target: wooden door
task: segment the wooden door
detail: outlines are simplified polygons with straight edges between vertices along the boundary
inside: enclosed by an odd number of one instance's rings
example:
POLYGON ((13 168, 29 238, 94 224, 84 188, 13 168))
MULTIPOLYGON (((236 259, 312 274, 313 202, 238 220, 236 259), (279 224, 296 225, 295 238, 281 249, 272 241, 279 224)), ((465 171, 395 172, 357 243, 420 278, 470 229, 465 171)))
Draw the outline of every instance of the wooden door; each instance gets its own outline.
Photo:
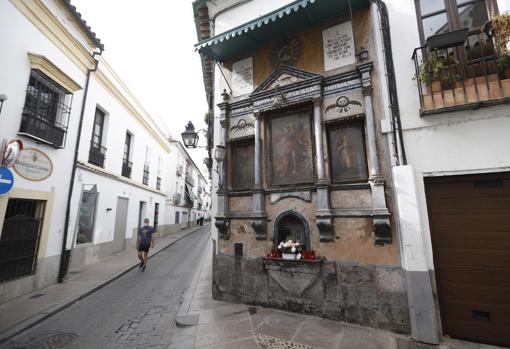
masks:
POLYGON ((498 345, 510 346, 510 173, 440 177, 425 179, 427 202, 437 285, 444 334, 457 338, 498 345))

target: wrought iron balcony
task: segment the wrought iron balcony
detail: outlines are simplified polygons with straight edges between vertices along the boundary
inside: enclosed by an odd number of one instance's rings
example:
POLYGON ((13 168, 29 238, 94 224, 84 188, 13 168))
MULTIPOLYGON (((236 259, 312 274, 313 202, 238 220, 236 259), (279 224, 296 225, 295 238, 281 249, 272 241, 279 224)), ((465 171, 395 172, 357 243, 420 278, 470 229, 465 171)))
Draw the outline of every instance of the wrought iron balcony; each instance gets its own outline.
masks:
POLYGON ((173 198, 173 200, 174 204, 178 205, 181 204, 181 193, 174 193, 173 198))
POLYGON ((102 146, 98 144, 93 141, 91 141, 91 143, 89 151, 89 158, 88 162, 92 164, 100 167, 104 167, 104 162, 107 149, 107 148, 102 146))
POLYGON ((142 181, 144 185, 148 185, 149 179, 149 164, 145 163, 147 164, 144 164, 143 175, 143 181, 142 181))
POLYGON ((161 189, 161 178, 159 177, 157 177, 156 182, 156 189, 159 190, 161 189))
POLYGON ((122 173, 121 173, 123 177, 131 178, 131 174, 133 163, 130 161, 126 159, 123 159, 122 169, 122 173))
POLYGON ((498 57, 491 39, 484 33, 477 32, 469 35, 464 43, 440 49, 432 49, 427 46, 418 47, 414 50, 412 58, 414 62, 422 115, 477 108, 490 105, 510 102, 510 76, 506 75, 502 67, 502 62, 509 57, 498 57))

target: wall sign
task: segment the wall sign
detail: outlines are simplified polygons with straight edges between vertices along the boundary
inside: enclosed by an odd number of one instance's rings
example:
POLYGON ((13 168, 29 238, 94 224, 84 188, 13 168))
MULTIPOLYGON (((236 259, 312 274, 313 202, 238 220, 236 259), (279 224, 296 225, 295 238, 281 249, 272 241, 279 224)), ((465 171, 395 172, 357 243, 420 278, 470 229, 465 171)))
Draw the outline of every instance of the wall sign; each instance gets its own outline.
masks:
POLYGON ((354 39, 351 20, 324 30, 323 34, 324 67, 326 71, 349 65, 355 63, 355 50, 354 39))
POLYGON ((32 181, 41 181, 47 179, 52 173, 53 167, 51 159, 43 152, 38 149, 34 148, 26 148, 21 151, 19 156, 16 162, 13 167, 17 174, 26 179, 32 181))
POLYGON ((250 93, 253 91, 253 58, 249 57, 242 60, 233 63, 232 72, 232 84, 233 94, 238 96, 250 93))

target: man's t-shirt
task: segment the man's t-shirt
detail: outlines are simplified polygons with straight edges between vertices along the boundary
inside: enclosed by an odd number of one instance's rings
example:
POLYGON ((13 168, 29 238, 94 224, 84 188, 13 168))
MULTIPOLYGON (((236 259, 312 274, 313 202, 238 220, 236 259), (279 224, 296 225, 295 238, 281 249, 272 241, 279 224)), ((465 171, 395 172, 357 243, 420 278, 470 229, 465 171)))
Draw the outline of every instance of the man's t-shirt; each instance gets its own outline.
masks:
POLYGON ((154 232, 154 228, 150 226, 144 226, 140 228, 138 233, 140 238, 139 243, 140 245, 144 245, 146 246, 151 244, 151 241, 152 235, 154 232))

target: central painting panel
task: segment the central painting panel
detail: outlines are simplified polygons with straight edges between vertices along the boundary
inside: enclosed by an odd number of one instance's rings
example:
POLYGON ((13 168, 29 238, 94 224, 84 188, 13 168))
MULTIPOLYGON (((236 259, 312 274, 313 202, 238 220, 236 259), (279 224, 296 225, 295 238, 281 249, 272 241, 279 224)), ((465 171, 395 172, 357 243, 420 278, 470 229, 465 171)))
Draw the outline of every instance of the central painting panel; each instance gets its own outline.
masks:
POLYGON ((314 182, 313 139, 311 119, 311 113, 307 110, 301 110, 301 111, 280 115, 273 116, 270 121, 269 133, 270 147, 270 173, 271 185, 280 186, 302 184, 311 184, 314 182))

